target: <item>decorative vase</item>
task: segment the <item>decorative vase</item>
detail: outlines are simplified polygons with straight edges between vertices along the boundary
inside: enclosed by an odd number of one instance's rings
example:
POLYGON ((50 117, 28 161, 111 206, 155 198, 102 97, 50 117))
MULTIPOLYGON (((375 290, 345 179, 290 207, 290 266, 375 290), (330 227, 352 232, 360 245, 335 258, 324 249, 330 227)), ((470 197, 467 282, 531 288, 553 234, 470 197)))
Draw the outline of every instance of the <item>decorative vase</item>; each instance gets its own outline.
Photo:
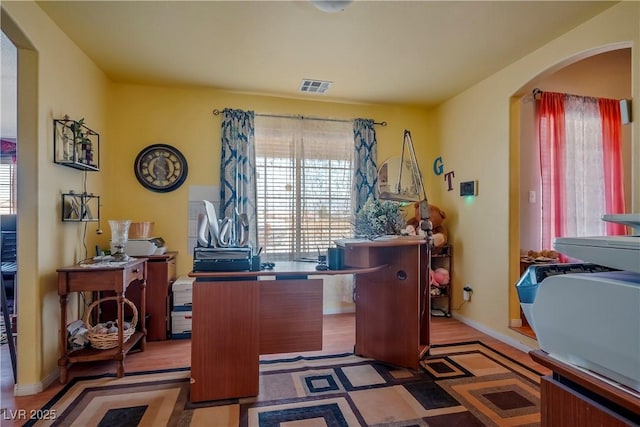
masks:
POLYGON ((128 232, 131 222, 130 220, 108 220, 111 230, 111 238, 115 251, 112 255, 113 261, 129 261, 129 256, 125 252, 126 244, 128 240, 128 232))

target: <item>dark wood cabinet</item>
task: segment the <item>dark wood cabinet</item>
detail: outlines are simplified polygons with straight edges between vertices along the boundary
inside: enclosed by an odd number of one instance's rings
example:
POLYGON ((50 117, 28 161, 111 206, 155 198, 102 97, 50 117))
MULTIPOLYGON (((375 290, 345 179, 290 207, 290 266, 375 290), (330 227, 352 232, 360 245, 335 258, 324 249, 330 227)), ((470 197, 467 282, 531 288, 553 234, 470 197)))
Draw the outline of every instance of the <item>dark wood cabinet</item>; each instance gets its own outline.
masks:
MULTIPOLYGON (((146 304, 146 316, 138 322, 144 322, 147 328, 147 341, 153 341, 166 340, 169 336, 171 316, 170 306, 171 286, 176 277, 176 260, 177 252, 169 252, 162 255, 154 255, 147 257, 146 304)), ((108 301, 100 305, 100 321, 114 320, 117 316, 116 305, 113 301, 108 301)), ((140 307, 142 293, 139 283, 133 283, 127 290, 127 297, 136 307, 140 307)), ((116 295, 108 291, 99 293, 101 298, 116 295)))
POLYGON ((552 369, 554 375, 542 377, 541 382, 541 427, 596 427, 605 426, 609 427, 636 426, 640 424, 640 400, 635 392, 617 386, 612 382, 603 380, 588 372, 557 360, 541 350, 529 352, 533 360, 548 368, 552 369))
POLYGON ((166 340, 169 335, 171 317, 170 299, 171 293, 171 286, 176 278, 176 260, 177 252, 169 252, 163 255, 153 256, 148 257, 147 267, 148 273, 146 294, 147 306, 147 313, 149 314, 147 340, 151 341, 166 340))
POLYGON ((400 240, 385 242, 377 242, 349 245, 345 248, 345 265, 352 267, 372 267, 377 265, 384 266, 381 270, 366 274, 356 274, 355 279, 356 333, 355 354, 400 366, 418 369, 420 358, 429 348, 429 313, 424 309, 429 306, 429 295, 425 285, 429 283, 421 275, 427 268, 421 268, 426 246, 417 241, 400 240))

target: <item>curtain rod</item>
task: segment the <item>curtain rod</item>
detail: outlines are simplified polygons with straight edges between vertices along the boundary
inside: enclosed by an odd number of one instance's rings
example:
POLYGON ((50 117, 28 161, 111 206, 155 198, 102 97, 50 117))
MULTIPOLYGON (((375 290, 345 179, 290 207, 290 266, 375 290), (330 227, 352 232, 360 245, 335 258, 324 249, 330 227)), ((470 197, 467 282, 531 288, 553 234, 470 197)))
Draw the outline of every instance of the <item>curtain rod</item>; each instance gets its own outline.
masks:
MULTIPOLYGON (((353 120, 336 119, 322 118, 313 117, 298 115, 282 115, 272 114, 256 113, 257 116, 268 117, 285 118, 298 119, 317 120, 324 121, 343 122, 347 123, 353 120)), ((373 121, 375 125, 379 125, 384 127, 388 124, 386 121, 378 122, 373 121)), ((211 112, 216 116, 222 113, 219 109, 215 109, 211 112)))
MULTIPOLYGON (((544 91, 537 87, 532 90, 531 96, 536 100, 539 100, 544 91)), ((562 94, 571 96, 587 98, 610 99, 616 100, 618 99, 611 98, 607 98, 595 96, 587 95, 580 95, 574 94, 564 93, 562 94)))
POLYGON ((522 98, 523 101, 528 102, 539 100, 540 100, 541 96, 543 92, 542 90, 536 87, 529 93, 525 94, 522 98))

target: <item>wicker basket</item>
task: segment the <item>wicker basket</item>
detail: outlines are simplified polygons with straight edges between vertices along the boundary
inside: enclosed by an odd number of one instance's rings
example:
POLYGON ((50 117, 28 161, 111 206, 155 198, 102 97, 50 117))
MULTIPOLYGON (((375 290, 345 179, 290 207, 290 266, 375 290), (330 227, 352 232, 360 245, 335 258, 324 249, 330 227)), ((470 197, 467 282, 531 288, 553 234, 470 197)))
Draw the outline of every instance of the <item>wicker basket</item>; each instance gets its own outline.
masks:
POLYGON ((131 223, 128 232, 128 239, 146 239, 152 237, 154 226, 154 222, 148 221, 142 222, 135 222, 131 223))
MULTIPOLYGON (((112 296, 114 297, 107 297, 94 301, 88 308, 84 317, 84 322, 88 330, 86 335, 90 342, 92 347, 94 348, 103 350, 113 348, 118 346, 118 332, 112 333, 100 334, 92 332, 93 326, 90 322, 90 319, 92 310, 102 302, 113 300, 117 301, 118 297, 112 296)), ((130 328, 126 330, 123 330, 123 343, 127 341, 134 333, 138 318, 138 311, 134 304, 126 298, 122 300, 132 308, 133 316, 130 328)))

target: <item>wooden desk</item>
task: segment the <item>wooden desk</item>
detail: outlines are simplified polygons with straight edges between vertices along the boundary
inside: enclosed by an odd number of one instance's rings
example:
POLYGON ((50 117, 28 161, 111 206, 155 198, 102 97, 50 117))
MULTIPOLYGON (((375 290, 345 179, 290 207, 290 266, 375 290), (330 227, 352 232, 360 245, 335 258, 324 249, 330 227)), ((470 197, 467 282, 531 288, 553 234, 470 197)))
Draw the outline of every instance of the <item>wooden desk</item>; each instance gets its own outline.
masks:
POLYGON ((107 266, 91 267, 76 265, 58 269, 58 292, 60 296, 61 321, 60 328, 60 334, 61 356, 58 362, 60 370, 60 383, 65 384, 68 379, 68 367, 69 363, 105 360, 115 360, 119 362, 117 369, 117 376, 121 378, 124 374, 124 360, 127 353, 138 343, 140 350, 144 351, 146 339, 145 314, 146 307, 145 300, 145 293, 147 272, 146 258, 133 260, 125 265, 119 266, 107 266), (115 348, 104 350, 90 348, 68 351, 67 342, 67 310, 68 294, 74 292, 84 292, 115 291, 118 304, 117 314, 119 343, 115 348), (138 331, 133 334, 127 342, 123 343, 124 298, 128 285, 137 280, 141 285, 141 300, 139 309, 139 321, 136 327, 138 331))
POLYGON ((377 242, 348 240, 343 243, 345 270, 315 271, 315 263, 276 263, 275 269, 252 272, 193 272, 188 275, 195 278, 192 309, 191 386, 190 401, 195 402, 253 396, 259 392, 259 354, 322 350, 322 279, 310 277, 321 275, 354 274, 356 287, 356 334, 355 353, 396 365, 417 369, 420 358, 429 347, 428 289, 422 289, 420 254, 425 242, 417 239, 396 239, 377 242), (273 276, 276 280, 257 280, 263 276, 273 276))
POLYGON ((541 379, 541 427, 594 427, 598 426, 617 427, 636 425, 640 425, 640 392, 633 391, 622 386, 618 387, 576 367, 562 362, 550 356, 542 350, 536 350, 529 353, 534 361, 553 370, 552 376, 546 376, 541 379))
POLYGON ((419 369, 419 361, 428 349, 430 341, 430 297, 427 267, 429 256, 425 240, 408 237, 377 241, 357 241, 350 239, 338 242, 344 247, 344 265, 355 268, 364 268, 382 265, 386 266, 375 274, 355 273, 356 332, 355 354, 385 362, 394 365, 415 369, 419 369))

